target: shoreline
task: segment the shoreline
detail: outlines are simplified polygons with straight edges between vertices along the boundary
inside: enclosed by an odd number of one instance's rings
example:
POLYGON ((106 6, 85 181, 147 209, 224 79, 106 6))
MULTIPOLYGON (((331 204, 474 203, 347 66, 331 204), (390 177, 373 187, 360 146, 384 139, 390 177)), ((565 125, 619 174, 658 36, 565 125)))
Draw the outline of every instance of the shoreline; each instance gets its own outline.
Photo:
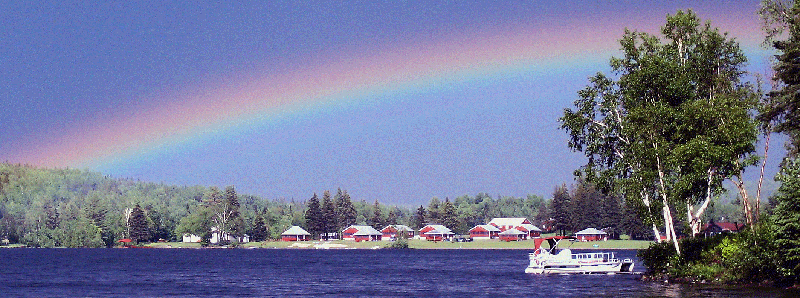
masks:
MULTIPOLYGON (((393 242, 385 241, 355 242, 348 240, 333 240, 329 241, 305 241, 295 242, 273 241, 254 242, 225 246, 211 246, 203 247, 198 243, 168 242, 162 242, 143 244, 137 248, 178 249, 395 249, 390 247, 393 242)), ((434 242, 421 239, 412 239, 408 241, 409 245, 408 249, 437 250, 534 250, 534 242, 530 240, 509 242, 494 240, 478 240, 471 242, 458 242, 440 241, 434 242)), ((653 241, 635 240, 607 240, 609 241, 577 242, 562 243, 558 248, 565 249, 597 251, 606 250, 635 250, 647 248, 653 241)), ((35 248, 16 244, 5 246, 0 246, 0 249, 5 248, 9 249, 16 248, 35 248)), ((116 246, 112 248, 127 248, 116 246)))

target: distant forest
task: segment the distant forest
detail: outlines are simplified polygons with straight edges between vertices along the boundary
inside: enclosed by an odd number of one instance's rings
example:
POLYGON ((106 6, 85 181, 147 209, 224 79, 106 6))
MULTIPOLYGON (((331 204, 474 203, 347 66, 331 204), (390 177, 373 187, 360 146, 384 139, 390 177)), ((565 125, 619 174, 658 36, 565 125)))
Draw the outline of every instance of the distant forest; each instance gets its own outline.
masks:
MULTIPOLYGON (((481 193, 450 198, 431 198, 428 204, 410 208, 391 205, 370 199, 353 198, 343 189, 308 194, 308 199, 266 199, 236 192, 234 187, 176 186, 107 177, 99 173, 68 169, 43 169, 29 166, 0 163, 0 239, 5 243, 19 243, 34 247, 96 247, 113 246, 119 239, 128 238, 144 242, 179 241, 184 232, 200 235, 207 241, 212 227, 222 227, 224 232, 237 236, 247 234, 255 241, 275 239, 291 225, 299 225, 313 233, 336 232, 351 224, 371 225, 377 228, 390 224, 404 224, 416 229, 428 223, 444 224, 459 234, 467 234, 469 229, 497 217, 526 217, 545 231, 560 231, 568 233, 588 227, 605 228, 614 236, 625 234, 644 239, 651 236, 632 210, 626 207, 621 199, 605 196, 581 181, 572 186, 556 186, 550 200, 533 194, 526 197, 497 196, 481 193)), ((741 213, 735 205, 721 203, 709 216, 736 216, 741 213)))

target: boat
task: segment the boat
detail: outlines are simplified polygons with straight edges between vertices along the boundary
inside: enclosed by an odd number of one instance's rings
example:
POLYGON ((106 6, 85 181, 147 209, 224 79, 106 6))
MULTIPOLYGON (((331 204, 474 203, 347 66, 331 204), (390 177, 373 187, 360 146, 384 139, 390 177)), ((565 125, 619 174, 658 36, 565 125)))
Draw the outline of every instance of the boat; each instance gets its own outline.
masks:
POLYGON ((535 239, 535 251, 529 254, 529 264, 524 273, 541 274, 604 274, 633 273, 634 262, 630 259, 619 260, 613 252, 605 252, 573 253, 570 248, 564 249, 557 249, 559 241, 566 239, 575 239, 575 237, 567 236, 556 236, 552 237, 540 238, 535 239), (549 249, 540 247, 545 240, 550 245, 549 249))

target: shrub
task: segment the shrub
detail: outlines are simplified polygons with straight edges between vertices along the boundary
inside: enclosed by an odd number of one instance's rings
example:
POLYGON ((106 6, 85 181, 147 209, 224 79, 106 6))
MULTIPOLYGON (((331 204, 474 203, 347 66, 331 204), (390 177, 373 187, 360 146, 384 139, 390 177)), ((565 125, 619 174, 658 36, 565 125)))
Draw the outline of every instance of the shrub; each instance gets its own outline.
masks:
POLYGON ((642 260, 643 264, 647 269, 649 273, 663 273, 669 268, 671 263, 675 266, 676 256, 676 252, 671 242, 659 242, 657 243, 652 243, 647 249, 639 250, 637 253, 637 257, 642 260))

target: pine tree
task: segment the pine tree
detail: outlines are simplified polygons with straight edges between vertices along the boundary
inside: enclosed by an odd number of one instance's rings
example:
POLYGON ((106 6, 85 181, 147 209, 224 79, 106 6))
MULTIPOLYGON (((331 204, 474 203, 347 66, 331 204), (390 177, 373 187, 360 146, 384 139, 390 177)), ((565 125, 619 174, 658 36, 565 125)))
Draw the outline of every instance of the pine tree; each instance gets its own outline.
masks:
POLYGON ((439 208, 440 210, 440 203, 438 199, 439 198, 433 197, 435 198, 432 198, 427 209, 427 222, 425 223, 435 223, 437 224, 441 222, 440 213, 439 208))
POLYGON ((446 199, 442 206, 441 220, 441 224, 451 229, 455 229, 458 225, 458 219, 456 214, 454 205, 449 201, 449 198, 446 199))
POLYGON ((780 173, 778 175, 776 180, 780 181, 781 185, 776 196, 777 205, 773 212, 773 218, 775 225, 775 242, 777 249, 778 263, 782 270, 782 274, 788 278, 793 283, 800 282, 800 160, 799 158, 785 160, 780 173))
POLYGON ((267 239, 269 232, 269 230, 266 224, 263 216, 258 212, 254 221, 252 230, 251 235, 251 241, 263 241, 267 239))
POLYGON ((335 230, 340 231, 345 228, 344 223, 345 219, 342 217, 344 209, 346 204, 344 200, 344 196, 341 188, 338 188, 333 200, 334 200, 335 208, 336 226, 335 230))
POLYGON ((327 240, 327 233, 336 232, 338 225, 338 217, 336 211, 336 207, 331 199, 331 195, 329 191, 325 190, 323 194, 322 208, 322 212, 323 216, 321 222, 322 220, 322 233, 325 233, 327 240))
POLYGON ((147 218, 139 204, 137 203, 131 212, 130 219, 128 223, 130 230, 130 239, 138 243, 141 242, 146 241, 150 239, 150 234, 149 229, 147 223, 147 218))
POLYGON ((387 216, 385 224, 388 225, 397 225, 398 223, 398 219, 400 211, 397 207, 392 207, 394 208, 391 208, 387 216))
POLYGON ((356 224, 357 218, 357 213, 349 195, 346 190, 344 190, 341 199, 341 206, 337 212, 339 219, 340 228, 338 230, 344 229, 346 227, 351 225, 356 224))
POLYGON ((315 192, 312 197, 307 204, 307 208, 305 214, 305 219, 308 230, 312 235, 312 237, 317 237, 324 227, 321 220, 323 215, 321 209, 319 200, 315 192))
POLYGON ((416 211, 413 217, 411 222, 412 228, 419 229, 423 227, 425 225, 427 213, 425 209, 421 204, 418 209, 416 211))
POLYGON ((378 201, 376 200, 374 204, 373 213, 373 215, 370 220, 370 225, 374 227, 376 229, 381 229, 384 225, 384 221, 380 205, 378 201))
POLYGON ((567 231, 573 231, 572 220, 572 206, 571 199, 566 186, 562 184, 562 185, 554 190, 553 197, 553 206, 552 210, 555 221, 555 228, 557 233, 566 234, 567 231))

